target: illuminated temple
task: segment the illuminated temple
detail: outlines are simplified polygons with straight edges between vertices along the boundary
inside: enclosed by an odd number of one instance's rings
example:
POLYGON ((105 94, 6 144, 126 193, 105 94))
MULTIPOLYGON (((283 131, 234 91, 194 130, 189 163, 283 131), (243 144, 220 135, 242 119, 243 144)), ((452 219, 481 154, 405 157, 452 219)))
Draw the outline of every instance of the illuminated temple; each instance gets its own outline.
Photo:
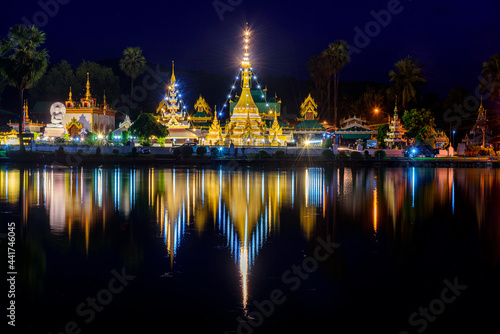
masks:
POLYGON ((169 134, 166 139, 168 144, 180 144, 191 141, 193 142, 198 139, 200 135, 200 131, 194 128, 191 128, 191 124, 188 122, 188 118, 182 99, 181 100, 182 95, 179 90, 174 70, 174 63, 172 60, 172 73, 170 82, 167 86, 165 96, 160 102, 157 108, 157 120, 168 128, 169 134))
POLYGON ((292 142, 292 134, 284 134, 282 127, 277 119, 278 113, 275 106, 274 111, 270 106, 262 115, 253 97, 251 86, 253 75, 249 52, 249 46, 250 32, 247 28, 245 32, 244 47, 245 51, 242 63, 241 84, 242 90, 238 100, 235 104, 231 106, 232 110, 229 121, 222 127, 215 111, 208 133, 204 138, 202 142, 206 145, 228 145, 232 144, 236 145, 253 146, 286 146, 287 142, 292 142), (266 118, 269 118, 266 123, 266 118))
POLYGON ((103 103, 99 105, 97 102, 96 98, 92 97, 90 90, 90 84, 89 75, 87 72, 86 95, 80 99, 80 103, 78 103, 72 99, 71 86, 68 99, 65 103, 66 111, 63 120, 63 124, 68 134, 72 137, 77 137, 82 129, 98 134, 104 135, 115 129, 115 117, 116 111, 112 110, 107 103, 105 93, 103 97, 103 103))

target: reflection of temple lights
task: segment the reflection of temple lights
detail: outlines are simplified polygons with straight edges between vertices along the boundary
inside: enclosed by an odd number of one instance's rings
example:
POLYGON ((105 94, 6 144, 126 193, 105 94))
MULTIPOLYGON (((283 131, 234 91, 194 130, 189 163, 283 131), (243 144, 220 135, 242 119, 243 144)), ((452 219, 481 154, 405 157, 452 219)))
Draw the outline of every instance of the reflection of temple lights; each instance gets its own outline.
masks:
POLYGON ((373 191, 373 228, 375 235, 377 232, 378 223, 377 218, 377 204, 378 206, 377 199, 377 190, 376 187, 373 191))
POLYGON ((102 171, 101 167, 100 167, 95 170, 95 176, 96 182, 95 184, 96 188, 95 190, 97 198, 98 206, 100 209, 102 206, 103 186, 102 171))
POLYGON ((414 209, 415 201, 415 167, 412 167, 412 206, 414 209))
POLYGON ((453 174, 452 178, 453 176, 452 185, 452 214, 454 214, 455 202, 455 177, 454 172, 453 170, 453 174))
POLYGON ((116 211, 120 211, 120 206, 121 186, 121 177, 120 168, 116 167, 114 171, 114 199, 115 209, 116 211))

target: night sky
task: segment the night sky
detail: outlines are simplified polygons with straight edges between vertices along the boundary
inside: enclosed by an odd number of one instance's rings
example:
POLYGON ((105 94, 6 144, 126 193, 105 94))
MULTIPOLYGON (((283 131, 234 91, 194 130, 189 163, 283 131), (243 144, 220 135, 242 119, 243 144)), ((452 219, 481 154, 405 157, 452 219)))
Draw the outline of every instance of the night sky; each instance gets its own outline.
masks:
POLYGON ((477 85, 482 63, 500 50, 500 36, 499 32, 500 2, 496 0, 463 1, 449 0, 403 0, 398 4, 397 0, 343 1, 262 1, 250 0, 161 1, 143 0, 135 2, 84 0, 57 0, 58 8, 53 7, 56 0, 48 0, 48 15, 37 1, 19 0, 6 2, 2 0, 0 16, 0 34, 3 38, 13 24, 32 22, 38 25, 47 35, 46 47, 49 51, 52 64, 66 58, 75 67, 83 60, 96 61, 121 57, 122 50, 129 46, 141 46, 147 60, 154 63, 170 64, 173 59, 180 68, 205 71, 211 73, 234 74, 238 70, 242 52, 241 35, 247 21, 254 33, 251 48, 254 69, 265 85, 265 75, 309 78, 305 62, 312 56, 319 53, 335 40, 343 39, 359 50, 352 54, 352 61, 341 71, 341 80, 370 80, 388 83, 388 73, 395 62, 409 55, 422 61, 428 82, 427 91, 437 93, 444 99, 450 88, 461 87, 473 91, 477 85), (389 8, 393 11, 389 18, 381 14, 383 25, 375 23, 374 14, 389 8), (370 40, 360 38, 359 31, 367 33, 370 40))

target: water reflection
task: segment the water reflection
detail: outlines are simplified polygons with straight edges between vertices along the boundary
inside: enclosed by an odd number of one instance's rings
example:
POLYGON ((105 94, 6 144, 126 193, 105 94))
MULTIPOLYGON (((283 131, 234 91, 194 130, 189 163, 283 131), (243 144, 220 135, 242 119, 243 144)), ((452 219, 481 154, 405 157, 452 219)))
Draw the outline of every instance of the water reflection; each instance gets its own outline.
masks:
POLYGON ((249 274, 259 257, 259 253, 274 234, 279 234, 282 229, 281 213, 284 209, 293 211, 298 219, 285 224, 299 223, 304 239, 314 242, 316 236, 334 232, 339 221, 355 224, 376 239, 382 236, 410 243, 416 223, 425 224, 438 212, 446 212, 451 216, 465 213, 456 202, 474 211, 478 227, 494 240, 500 241, 500 230, 496 221, 486 225, 488 217, 498 217, 499 207, 494 200, 494 193, 500 189, 500 170, 452 169, 358 169, 342 168, 334 169, 312 168, 279 171, 206 169, 128 168, 70 168, 58 169, 49 167, 20 169, 0 166, 0 203, 12 210, 22 210, 23 224, 36 224, 33 213, 43 211, 48 219, 50 233, 71 240, 77 230, 77 238, 83 242, 85 255, 92 250, 94 239, 102 238, 108 228, 107 223, 111 218, 115 221, 128 221, 133 211, 145 219, 154 220, 164 243, 170 262, 169 272, 174 270, 175 260, 188 231, 201 235, 210 229, 224 238, 223 248, 231 254, 240 281, 242 305, 246 309, 249 302, 249 274))

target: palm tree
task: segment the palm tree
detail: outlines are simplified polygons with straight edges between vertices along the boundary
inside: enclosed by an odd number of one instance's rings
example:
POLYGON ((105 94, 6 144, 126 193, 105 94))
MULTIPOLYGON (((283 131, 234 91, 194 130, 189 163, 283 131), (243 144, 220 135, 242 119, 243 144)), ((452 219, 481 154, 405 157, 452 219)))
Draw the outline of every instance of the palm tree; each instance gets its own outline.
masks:
POLYGON ((328 81, 331 76, 327 65, 326 57, 322 54, 312 56, 307 63, 307 67, 310 75, 313 80, 314 84, 314 88, 313 95, 319 107, 319 118, 323 119, 325 111, 324 109, 325 103, 325 96, 326 90, 323 88, 328 81))
MULTIPOLYGON (((23 108, 23 98, 24 90, 28 89, 34 86, 39 79, 43 76, 48 66, 48 53, 46 49, 38 50, 39 47, 45 42, 46 38, 45 33, 41 31, 35 26, 15 25, 9 29, 9 32, 6 38, 0 42, 0 72, 5 78, 8 84, 15 87, 19 90, 20 111, 19 124, 19 134, 23 134, 23 125, 24 121, 23 108)), ((23 143, 20 139, 20 151, 25 152, 23 143)))
POLYGON ((483 92, 488 89, 491 91, 489 92, 491 100, 495 99, 495 95, 500 96, 500 87, 497 82, 500 82, 500 52, 490 57, 490 61, 486 62, 483 62, 483 66, 481 72, 485 76, 480 83, 481 89, 483 92))
POLYGON ((427 84, 422 70, 423 66, 418 60, 414 60, 410 55, 394 64, 397 71, 391 70, 389 73, 390 80, 395 82, 394 86, 396 93, 402 97, 402 106, 407 109, 409 102, 416 101, 421 92, 420 86, 427 84))
POLYGON ((334 80, 334 126, 337 127, 337 121, 338 109, 337 107, 340 72, 343 67, 350 61, 349 46, 346 41, 342 40, 337 40, 329 45, 329 46, 323 53, 326 58, 328 62, 329 70, 327 89, 327 97, 328 113, 331 109, 330 97, 331 93, 331 77, 333 74, 334 80))
POLYGON ((133 89, 133 83, 135 79, 138 76, 143 73, 146 66, 146 60, 142 53, 142 49, 139 47, 127 47, 123 52, 123 57, 120 61, 120 69, 127 75, 131 77, 131 96, 133 89))

